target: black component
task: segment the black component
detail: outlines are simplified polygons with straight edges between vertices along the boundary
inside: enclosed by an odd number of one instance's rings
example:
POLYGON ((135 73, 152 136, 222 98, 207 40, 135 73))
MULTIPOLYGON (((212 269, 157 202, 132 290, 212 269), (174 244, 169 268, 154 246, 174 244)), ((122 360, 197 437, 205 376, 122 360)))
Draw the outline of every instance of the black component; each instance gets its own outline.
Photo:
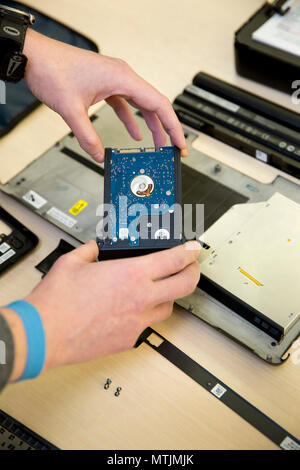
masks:
POLYGON ((148 240, 150 241, 145 240, 144 247, 137 247, 129 248, 127 243, 123 242, 123 241, 118 244, 118 249, 113 248, 110 244, 106 244, 102 239, 97 239, 97 243, 99 248, 99 261, 118 259, 146 255, 158 251, 162 251, 177 246, 177 244, 167 243, 170 240, 148 240))
POLYGON ((25 426, 15 419, 4 412, 5 411, 0 410, 0 450, 59 450, 58 448, 25 426))
POLYGON ((24 76, 27 63, 27 57, 22 53, 24 45, 27 27, 35 22, 35 18, 31 15, 3 5, 0 5, 0 79, 9 82, 13 82, 15 83, 21 80, 24 76))
MULTIPOLYGON (((196 223, 196 204, 204 204, 204 226, 205 231, 235 204, 246 203, 249 199, 224 185, 184 164, 181 165, 182 177, 182 204, 192 204, 192 218, 193 224, 192 229, 196 230, 195 221, 196 223)), ((208 249, 207 245, 203 244, 204 248, 208 249)))
POLYGON ((137 344, 144 342, 159 353, 174 365, 208 391, 214 395, 223 403, 281 448, 288 448, 282 443, 286 438, 290 439, 295 449, 300 445, 300 441, 258 409, 204 368, 167 340, 161 335, 150 328, 147 328, 139 339, 137 344), (147 338, 153 333, 162 339, 160 346, 154 346, 147 338))
POLYGON ((26 66, 28 61, 27 57, 23 54, 14 52, 13 50, 7 53, 2 57, 2 61, 0 65, 0 74, 1 80, 17 83, 24 78, 26 66))
MULTIPOLYGON (((183 240, 178 240, 171 235, 169 239, 140 239, 140 242, 138 246, 130 245, 129 240, 120 240, 116 243, 112 244, 110 239, 108 237, 104 239, 97 238, 97 242, 99 249, 99 261, 105 260, 125 258, 146 255, 158 251, 160 251, 174 247, 183 242, 183 240)), ((178 148, 174 146, 174 150, 175 196, 175 204, 181 204, 181 169, 180 152, 178 148)), ((111 202, 110 197, 110 176, 111 148, 106 148, 105 153, 104 191, 104 204, 108 206, 111 202)), ((172 213, 170 216, 171 221, 170 224, 172 230, 172 220, 174 224, 175 218, 172 213)))
POLYGON ((112 383, 111 379, 108 378, 106 382, 106 383, 110 385, 112 383))
POLYGON ((117 397, 121 394, 117 391, 115 393, 116 398, 117 397))
POLYGON ((38 240, 37 236, 6 211, 0 206, 0 221, 2 220, 12 231, 8 234, 0 234, 0 273, 4 272, 5 270, 13 265, 29 252, 37 246, 38 240))
POLYGON ((134 347, 136 348, 138 347, 147 340, 147 338, 155 331, 150 327, 149 327, 145 329, 138 338, 134 347))
POLYGON ((295 55, 256 41, 252 39, 252 34, 270 18, 275 12, 281 9, 280 2, 276 2, 273 6, 266 3, 235 33, 235 63, 237 72, 242 76, 262 83, 285 92, 291 95, 292 90, 291 86, 293 81, 297 79, 299 74, 300 58, 295 55))
POLYGON ((272 3, 269 2, 270 7, 276 12, 282 15, 284 15, 289 11, 291 7, 290 6, 286 7, 284 5, 288 3, 287 0, 273 0, 272 3))
POLYGON ((298 114, 248 92, 200 71, 195 77, 192 85, 187 86, 182 94, 177 97, 174 102, 174 108, 181 122, 195 128, 264 162, 296 177, 300 178, 300 118, 298 114))
POLYGON ((104 389, 107 390, 109 387, 109 383, 107 383, 104 385, 104 389))
POLYGON ((11 247, 15 248, 16 249, 20 249, 24 246, 24 242, 23 242, 18 238, 15 236, 11 236, 10 239, 10 243, 11 247))
POLYGON ((43 260, 36 266, 36 270, 37 269, 44 274, 43 275, 47 274, 52 267, 56 260, 61 256, 75 249, 76 248, 64 240, 62 239, 61 239, 56 249, 52 252, 43 260))
POLYGON ((278 341, 280 341, 283 335, 284 331, 282 327, 268 318, 258 311, 231 293, 202 274, 198 286, 205 292, 213 297, 245 319, 278 341))
POLYGON ((102 167, 101 167, 91 160, 82 156, 81 155, 66 147, 63 147, 61 150, 62 153, 68 156, 78 162, 94 171, 99 174, 103 176, 104 176, 104 171, 102 167))
POLYGON ((121 387, 117 387, 117 392, 119 392, 123 389, 121 387))

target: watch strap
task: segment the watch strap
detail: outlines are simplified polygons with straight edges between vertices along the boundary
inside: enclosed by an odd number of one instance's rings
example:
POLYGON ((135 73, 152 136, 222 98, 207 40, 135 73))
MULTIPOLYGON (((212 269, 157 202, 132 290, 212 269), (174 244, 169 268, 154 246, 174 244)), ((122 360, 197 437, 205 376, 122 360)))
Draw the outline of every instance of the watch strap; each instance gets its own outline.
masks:
POLYGON ((17 82, 24 78, 25 70, 27 63, 27 57, 22 53, 24 46, 26 34, 28 27, 32 22, 33 17, 28 14, 0 5, 0 79, 9 82, 17 82))
POLYGON ((5 9, 0 5, 0 39, 4 39, 11 42, 16 52, 22 53, 24 45, 27 29, 29 25, 29 20, 25 17, 13 13, 5 9))

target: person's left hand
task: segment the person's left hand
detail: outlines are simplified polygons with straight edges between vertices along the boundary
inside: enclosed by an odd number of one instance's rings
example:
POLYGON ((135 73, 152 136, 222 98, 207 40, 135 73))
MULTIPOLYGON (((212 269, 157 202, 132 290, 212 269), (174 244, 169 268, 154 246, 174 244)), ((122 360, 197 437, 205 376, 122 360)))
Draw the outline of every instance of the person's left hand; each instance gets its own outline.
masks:
POLYGON ((66 44, 49 38, 29 29, 25 41, 24 53, 29 59, 24 80, 37 98, 62 116, 77 138, 81 147, 97 161, 102 162, 104 158, 104 147, 88 116, 88 110, 90 106, 104 100, 112 107, 125 126, 132 137, 140 141, 142 137, 128 103, 141 111, 149 128, 152 132, 155 146, 158 147, 166 145, 166 138, 165 131, 170 136, 172 144, 180 148, 183 157, 188 155, 186 143, 182 127, 168 99, 133 71, 125 61, 105 56, 78 48, 66 44))

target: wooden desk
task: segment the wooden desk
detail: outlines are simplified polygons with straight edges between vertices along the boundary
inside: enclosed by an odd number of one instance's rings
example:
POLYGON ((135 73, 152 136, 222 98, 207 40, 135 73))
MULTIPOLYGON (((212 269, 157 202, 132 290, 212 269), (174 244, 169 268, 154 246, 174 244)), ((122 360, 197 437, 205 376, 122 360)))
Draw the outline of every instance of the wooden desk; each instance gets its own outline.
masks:
MULTIPOLYGON (((145 344, 141 348, 86 364, 53 370, 36 380, 9 386, 0 397, 0 408, 13 416, 60 448, 69 449, 276 449, 273 444, 238 416, 145 344), (108 376, 113 382, 109 390, 102 388, 108 376), (116 386, 122 386, 122 392, 118 398, 113 395, 116 386)), ((84 2, 77 0, 34 0, 31 4, 87 33, 98 41, 103 53, 124 58, 142 75, 172 99, 191 79, 195 73, 201 69, 293 109, 289 96, 239 77, 235 74, 233 56, 233 33, 263 2, 259 0, 244 1, 236 0, 216 0, 209 2, 202 0, 171 1, 145 0, 109 1, 91 0, 84 2)), ((177 306, 173 315, 167 322, 157 325, 155 329, 294 435, 300 438, 300 368, 291 359, 279 367, 270 366, 246 350, 177 306)), ((40 243, 35 251, 1 278, 0 305, 26 295, 40 280, 40 274, 34 268, 57 244, 61 237, 74 243, 71 238, 2 193, 0 203, 40 236, 40 243)), ((0 142, 0 153, 4 145, 16 151, 23 146, 22 136, 26 136, 32 153, 38 155, 68 131, 59 117, 41 107, 9 136, 0 142), (51 115, 49 132, 40 132, 41 127, 46 130, 46 122, 51 115)), ((212 143, 210 155, 214 155, 214 147, 212 143)))

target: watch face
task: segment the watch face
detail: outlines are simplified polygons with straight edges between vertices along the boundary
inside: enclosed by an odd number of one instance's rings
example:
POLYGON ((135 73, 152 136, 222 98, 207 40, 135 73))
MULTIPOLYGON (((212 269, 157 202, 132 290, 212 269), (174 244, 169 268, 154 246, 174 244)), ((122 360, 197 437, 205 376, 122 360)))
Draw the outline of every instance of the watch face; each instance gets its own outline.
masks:
POLYGON ((25 70, 27 62, 27 57, 20 53, 9 52, 9 53, 5 55, 4 59, 1 65, 1 76, 5 82, 6 81, 17 82, 24 78, 25 70))

